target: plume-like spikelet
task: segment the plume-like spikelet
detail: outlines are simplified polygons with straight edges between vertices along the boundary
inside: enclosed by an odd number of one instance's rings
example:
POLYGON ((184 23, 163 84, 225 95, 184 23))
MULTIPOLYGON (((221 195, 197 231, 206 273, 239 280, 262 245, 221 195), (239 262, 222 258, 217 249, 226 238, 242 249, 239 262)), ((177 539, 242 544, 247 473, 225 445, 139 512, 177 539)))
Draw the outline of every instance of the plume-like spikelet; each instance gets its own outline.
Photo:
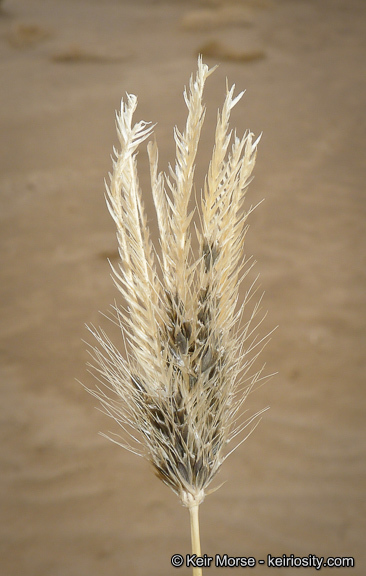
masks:
POLYGON ((139 145, 151 136, 153 127, 145 122, 132 123, 138 98, 128 94, 117 116, 117 129, 121 149, 116 151, 106 197, 109 210, 116 224, 120 258, 119 268, 114 271, 115 282, 125 302, 125 306, 115 306, 114 313, 123 335, 124 350, 120 351, 102 330, 91 329, 98 342, 93 352, 99 379, 107 388, 98 388, 91 392, 98 397, 107 413, 116 420, 124 432, 118 443, 150 460, 159 478, 173 490, 188 507, 197 506, 203 499, 211 482, 227 455, 227 444, 235 438, 234 449, 242 440, 240 434, 258 415, 243 420, 241 407, 248 393, 260 376, 260 371, 248 379, 247 375, 258 353, 249 354, 258 343, 248 344, 252 322, 257 306, 244 326, 238 328, 246 300, 237 310, 239 284, 244 276, 243 249, 248 213, 243 207, 244 196, 254 167, 258 140, 253 141, 253 133, 247 132, 241 139, 229 132, 230 113, 244 93, 234 98, 234 86, 227 92, 222 111, 218 115, 213 154, 198 209, 201 228, 198 232, 199 254, 193 256, 190 233, 192 214, 187 211, 192 189, 196 154, 205 112, 202 97, 205 81, 212 71, 198 58, 198 72, 183 95, 189 112, 184 133, 175 128, 176 162, 168 177, 158 171, 158 150, 155 142, 148 145, 152 191, 157 215, 161 250, 158 274, 137 175, 136 152, 139 145))

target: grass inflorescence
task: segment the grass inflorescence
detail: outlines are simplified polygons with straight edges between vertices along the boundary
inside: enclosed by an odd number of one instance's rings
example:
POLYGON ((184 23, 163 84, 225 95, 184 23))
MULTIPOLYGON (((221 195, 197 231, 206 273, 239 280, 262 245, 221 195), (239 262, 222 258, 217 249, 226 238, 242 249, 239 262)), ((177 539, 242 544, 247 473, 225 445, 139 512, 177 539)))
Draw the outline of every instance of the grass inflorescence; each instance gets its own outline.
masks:
POLYGON ((158 170, 158 148, 153 140, 148 145, 152 190, 160 237, 160 254, 152 246, 138 178, 136 154, 138 146, 152 135, 153 126, 143 121, 132 123, 138 98, 128 93, 117 115, 117 127, 120 149, 116 150, 106 196, 108 207, 116 225, 120 260, 118 268, 113 270, 116 285, 125 303, 114 307, 114 314, 123 336, 123 350, 118 349, 101 329, 90 328, 99 344, 92 351, 99 380, 106 386, 91 391, 99 399, 104 409, 123 429, 122 437, 114 440, 129 450, 150 460, 158 477, 178 495, 184 505, 195 510, 205 497, 208 487, 228 454, 228 444, 233 441, 233 451, 245 438, 244 429, 252 423, 255 427, 259 413, 247 419, 241 407, 249 392, 261 378, 261 370, 249 375, 263 343, 254 336, 253 319, 259 309, 260 297, 246 321, 242 321, 245 306, 253 294, 253 285, 249 286, 243 302, 239 305, 239 288, 249 269, 243 253, 248 217, 252 209, 244 210, 244 200, 255 162, 258 141, 249 130, 240 138, 229 130, 230 113, 244 93, 234 96, 234 86, 227 90, 222 110, 218 115, 212 157, 201 195, 194 210, 198 213, 197 225, 192 225, 193 211, 189 211, 197 150, 205 114, 202 98, 205 81, 212 72, 199 57, 197 73, 183 94, 189 113, 183 133, 175 127, 176 163, 167 176, 158 170), (194 254, 191 241, 192 228, 198 237, 198 253, 194 254))

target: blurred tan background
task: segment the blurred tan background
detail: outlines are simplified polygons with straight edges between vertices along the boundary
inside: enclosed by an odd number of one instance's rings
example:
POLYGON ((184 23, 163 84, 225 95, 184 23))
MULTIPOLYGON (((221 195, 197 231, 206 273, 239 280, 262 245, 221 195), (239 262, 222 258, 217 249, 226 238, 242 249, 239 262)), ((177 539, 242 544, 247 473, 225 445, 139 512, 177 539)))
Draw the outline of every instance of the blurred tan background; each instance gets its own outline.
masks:
MULTIPOLYGON (((266 198, 250 219, 246 254, 253 254, 265 294, 263 308, 269 311, 261 333, 280 325, 262 356, 267 371, 279 374, 247 400, 248 411, 271 405, 255 432, 226 463, 215 484, 227 482, 200 507, 203 553, 261 557, 284 554, 355 557, 355 569, 335 569, 336 574, 362 576, 366 573, 365 438, 365 103, 366 6, 364 0, 244 0, 240 1, 86 0, 5 0, 1 3, 0 36, 1 401, 0 406, 0 575, 5 576, 189 575, 190 570, 170 566, 170 556, 190 551, 188 513, 173 494, 153 476, 147 463, 98 436, 98 431, 117 430, 75 379, 94 385, 86 369, 85 323, 101 324, 110 334, 117 334, 102 316, 117 296, 106 258, 116 262, 115 228, 105 206, 103 180, 111 168, 110 154, 115 141, 114 112, 126 90, 139 96, 137 119, 156 121, 161 170, 174 160, 173 125, 184 126, 186 111, 181 92, 195 68, 198 51, 209 65, 221 64, 206 86, 207 115, 197 166, 197 190, 202 184, 212 147, 217 109, 223 102, 226 78, 247 93, 233 113, 232 124, 241 135, 246 128, 263 135, 246 206, 266 198)), ((139 155, 140 177, 152 232, 157 239, 144 146, 139 155)), ((297 568, 276 568, 277 576, 295 576, 297 568)), ((254 574, 271 574, 270 568, 256 566, 254 574)), ((225 573, 225 569, 210 568, 206 574, 225 573)))

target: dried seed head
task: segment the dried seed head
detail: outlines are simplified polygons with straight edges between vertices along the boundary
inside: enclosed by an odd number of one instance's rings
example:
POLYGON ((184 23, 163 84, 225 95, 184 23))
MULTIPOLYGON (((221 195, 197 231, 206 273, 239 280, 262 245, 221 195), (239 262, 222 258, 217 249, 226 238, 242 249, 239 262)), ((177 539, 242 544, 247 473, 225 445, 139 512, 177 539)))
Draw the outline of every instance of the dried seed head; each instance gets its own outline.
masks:
POLYGON ((245 304, 237 311, 238 288, 243 275, 243 247, 248 213, 243 210, 244 195, 255 161, 257 141, 253 143, 252 133, 247 132, 241 140, 235 136, 230 152, 229 118, 231 110, 243 94, 233 98, 234 86, 227 92, 222 112, 218 117, 213 153, 200 204, 200 252, 195 258, 192 253, 189 231, 192 215, 187 211, 192 189, 195 158, 205 111, 201 100, 205 81, 212 71, 198 59, 198 72, 183 95, 189 112, 186 127, 182 134, 175 128, 176 164, 169 178, 157 171, 158 156, 156 144, 148 144, 152 189, 159 227, 161 247, 161 274, 157 274, 137 173, 136 152, 138 145, 151 135, 152 127, 145 122, 131 123, 137 103, 136 96, 128 95, 117 117, 117 127, 121 150, 117 152, 107 193, 108 208, 116 224, 121 261, 118 270, 114 270, 116 284, 126 303, 125 308, 116 306, 115 317, 121 328, 125 348, 124 355, 114 346, 104 332, 91 329, 99 344, 92 350, 99 378, 114 394, 113 398, 99 389, 91 392, 99 398, 106 412, 118 422, 124 431, 124 437, 118 443, 150 460, 158 477, 173 490, 187 507, 200 503, 226 456, 226 447, 257 415, 244 422, 240 419, 240 409, 247 394, 259 377, 260 371, 248 381, 244 378, 253 363, 244 344, 249 334, 249 320, 241 332, 236 328, 245 304))

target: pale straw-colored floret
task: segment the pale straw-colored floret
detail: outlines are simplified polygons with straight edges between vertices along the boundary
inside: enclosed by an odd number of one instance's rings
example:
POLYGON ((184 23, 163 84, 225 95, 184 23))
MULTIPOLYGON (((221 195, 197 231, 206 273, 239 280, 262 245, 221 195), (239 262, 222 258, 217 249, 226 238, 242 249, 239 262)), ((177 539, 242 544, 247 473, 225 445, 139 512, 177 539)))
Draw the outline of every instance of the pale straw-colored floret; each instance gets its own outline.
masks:
POLYGON ((91 392, 101 401, 105 410, 123 429, 122 437, 114 440, 128 449, 149 459, 160 479, 176 492, 185 506, 198 505, 203 499, 212 480, 228 454, 228 444, 232 439, 234 448, 243 441, 243 430, 257 419, 258 413, 250 418, 243 417, 242 405, 249 392, 261 377, 261 370, 247 378, 261 346, 253 337, 252 322, 259 306, 258 302, 246 323, 239 328, 244 308, 253 291, 250 286, 242 305, 238 307, 239 287, 248 270, 244 266, 243 249, 249 211, 242 207, 255 162, 258 141, 248 132, 240 139, 229 131, 230 112, 244 94, 234 97, 234 86, 227 91, 222 111, 218 115, 212 158, 197 210, 199 224, 196 228, 199 250, 195 256, 191 245, 192 212, 188 210, 192 191, 196 155, 205 113, 202 98, 205 81, 212 72, 199 57, 197 74, 183 95, 189 112, 185 129, 182 133, 175 129, 176 163, 167 176, 158 172, 158 151, 155 141, 148 144, 152 191, 157 217, 161 250, 158 258, 151 242, 137 172, 137 147, 152 135, 153 125, 142 121, 132 124, 138 98, 128 93, 116 118, 120 149, 116 151, 106 196, 108 207, 117 227, 120 263, 113 275, 125 303, 114 307, 115 318, 121 328, 124 345, 122 351, 114 345, 103 330, 91 329, 98 342, 92 353, 100 382, 105 385, 91 392))

